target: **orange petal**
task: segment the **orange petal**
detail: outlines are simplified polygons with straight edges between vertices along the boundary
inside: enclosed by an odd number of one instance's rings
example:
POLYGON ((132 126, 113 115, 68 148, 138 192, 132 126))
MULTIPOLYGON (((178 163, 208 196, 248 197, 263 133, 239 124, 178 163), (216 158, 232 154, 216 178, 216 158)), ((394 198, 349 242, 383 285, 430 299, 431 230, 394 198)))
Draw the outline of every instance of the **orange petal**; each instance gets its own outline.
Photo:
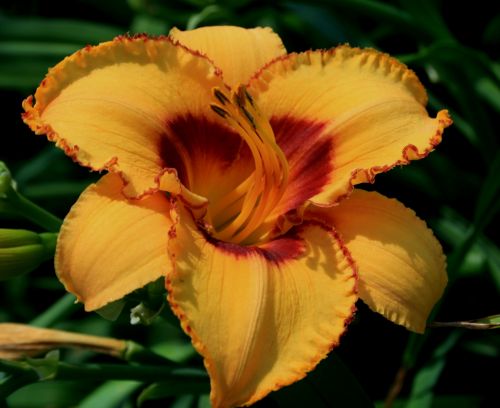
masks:
POLYGON ((275 58, 286 54, 286 50, 279 36, 273 32, 271 28, 259 28, 248 29, 232 26, 216 26, 212 27, 204 27, 189 31, 181 31, 174 27, 170 32, 170 36, 191 49, 196 50, 204 54, 209 58, 222 70, 225 82, 232 86, 247 82, 251 76, 256 71, 275 58))
POLYGON ((137 196, 157 189, 166 164, 161 150, 162 140, 169 136, 169 124, 190 115, 214 117, 208 105, 212 102, 211 88, 222 85, 220 74, 208 59, 175 43, 168 37, 151 38, 146 36, 119 37, 112 41, 80 50, 51 69, 35 93, 36 105, 32 105, 32 96, 24 101, 24 121, 38 134, 45 134, 76 161, 95 170, 105 169, 120 172, 128 184, 124 192, 129 196, 137 196))
POLYGON ((452 123, 446 111, 440 111, 435 119, 429 118, 425 108, 427 96, 416 75, 405 66, 387 55, 370 49, 364 50, 342 46, 332 50, 291 54, 270 64, 255 75, 250 82, 249 89, 255 97, 262 111, 269 116, 271 123, 285 125, 277 134, 281 133, 287 137, 276 138, 283 151, 291 150, 286 144, 303 146, 306 150, 310 144, 322 144, 326 163, 318 163, 326 170, 327 179, 321 188, 316 187, 312 201, 318 205, 327 205, 333 203, 351 191, 353 185, 363 182, 372 182, 376 174, 425 156, 440 142, 443 129, 452 123), (321 129, 320 137, 306 139, 311 125, 321 129))
POLYGON ((167 287, 172 308, 181 321, 184 329, 191 337, 195 348, 203 355, 212 385, 211 399, 214 407, 249 405, 275 390, 301 379, 337 344, 354 310, 356 280, 352 262, 349 255, 333 231, 319 223, 308 223, 275 240, 257 247, 246 247, 214 240, 199 230, 186 210, 180 209, 181 215, 175 238, 169 242, 169 249, 175 268, 167 277, 167 287))
POLYGON ((427 319, 432 309, 442 295, 447 282, 445 257, 439 243, 423 221, 417 217, 413 211, 407 208, 395 199, 389 199, 377 193, 354 190, 353 194, 336 208, 315 210, 316 215, 321 214, 321 219, 334 225, 342 236, 343 241, 351 253, 359 271, 359 295, 373 310, 380 313, 390 320, 409 329, 420 333, 424 332, 427 319))
POLYGON ((141 200, 127 200, 122 194, 123 183, 118 175, 108 174, 97 183, 90 186, 84 191, 65 219, 58 240, 55 261, 57 275, 68 291, 75 294, 80 302, 85 302, 85 309, 89 311, 97 309, 163 276, 168 272, 170 263, 167 253, 168 232, 172 224, 170 216, 170 204, 162 193, 156 193, 141 200))

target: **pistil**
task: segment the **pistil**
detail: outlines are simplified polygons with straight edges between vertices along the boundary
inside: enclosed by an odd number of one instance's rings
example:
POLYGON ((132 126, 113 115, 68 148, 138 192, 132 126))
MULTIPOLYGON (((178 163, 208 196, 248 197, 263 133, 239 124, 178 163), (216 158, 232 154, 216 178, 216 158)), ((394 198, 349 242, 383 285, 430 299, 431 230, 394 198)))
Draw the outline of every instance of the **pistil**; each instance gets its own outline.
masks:
POLYGON ((224 217, 224 222, 215 225, 215 237, 224 241, 242 244, 248 244, 247 240, 252 234, 264 221, 281 199, 288 181, 288 164, 285 156, 276 142, 273 131, 268 121, 258 110, 252 98, 243 85, 229 97, 219 88, 214 89, 214 95, 219 103, 211 105, 212 110, 227 121, 228 125, 236 131, 248 145, 254 161, 254 172, 240 184, 237 188, 221 199, 210 209, 214 219, 220 219, 220 215, 232 208, 229 217, 224 217), (233 213, 235 203, 238 204, 237 211, 233 213))

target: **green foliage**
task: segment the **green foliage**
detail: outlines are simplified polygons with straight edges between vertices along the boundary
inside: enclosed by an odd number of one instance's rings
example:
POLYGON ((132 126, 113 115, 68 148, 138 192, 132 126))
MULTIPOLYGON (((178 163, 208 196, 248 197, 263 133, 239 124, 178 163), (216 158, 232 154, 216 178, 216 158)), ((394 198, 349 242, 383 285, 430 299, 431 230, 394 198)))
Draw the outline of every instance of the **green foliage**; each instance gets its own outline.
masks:
MULTIPOLYGON (((464 322, 489 316, 487 323, 498 324, 498 296, 500 292, 500 256, 494 224, 500 204, 500 157, 498 152, 500 100, 500 16, 492 2, 480 1, 462 6, 449 1, 383 0, 313 0, 303 1, 195 0, 173 1, 151 0, 79 0, 63 5, 35 0, 23 2, 3 1, 0 6, 0 90, 5 111, 0 154, 11 170, 16 186, 4 167, 0 172, 0 227, 35 231, 34 236, 58 229, 62 218, 83 189, 97 177, 75 166, 56 148, 40 142, 20 123, 20 101, 34 90, 49 68, 67 55, 89 44, 95 44, 125 33, 167 34, 170 27, 189 28, 213 24, 231 24, 244 26, 269 25, 279 33, 289 51, 332 47, 341 43, 375 47, 398 57, 416 71, 429 93, 430 111, 448 107, 455 123, 447 130, 442 144, 428 159, 377 177, 377 189, 390 196, 397 196, 430 223, 448 254, 450 286, 433 316, 439 322, 464 322)), ((111 408, 141 406, 208 407, 208 381, 201 362, 170 311, 158 307, 156 287, 150 287, 119 304, 99 312, 112 322, 94 314, 86 315, 56 279, 51 265, 40 260, 31 275, 14 277, 0 285, 0 321, 15 321, 131 340, 127 362, 112 365, 106 358, 80 350, 68 350, 41 358, 0 364, 0 404, 23 408, 81 406, 111 408), (142 302, 151 313, 148 327, 130 325, 130 308, 142 302)), ((380 406, 390 389, 393 407, 473 407, 494 405, 495 384, 488 371, 497 368, 500 351, 499 331, 467 332, 462 329, 432 328, 424 336, 410 335, 404 352, 406 337, 397 327, 369 324, 374 317, 361 307, 357 319, 335 356, 330 357, 305 379, 270 396, 255 406, 357 406, 380 406), (379 365, 376 356, 367 357, 355 347, 372 347, 386 359, 379 365), (372 330, 384 330, 384 344, 371 345, 372 330), (398 371, 403 374, 392 381, 398 371)))
POLYGON ((327 359, 320 363, 316 369, 304 379, 290 386, 275 393, 272 398, 277 401, 280 407, 305 406, 312 406, 320 408, 325 408, 337 406, 353 406, 361 408, 369 408, 374 406, 358 383, 356 379, 338 356, 333 352, 327 359))

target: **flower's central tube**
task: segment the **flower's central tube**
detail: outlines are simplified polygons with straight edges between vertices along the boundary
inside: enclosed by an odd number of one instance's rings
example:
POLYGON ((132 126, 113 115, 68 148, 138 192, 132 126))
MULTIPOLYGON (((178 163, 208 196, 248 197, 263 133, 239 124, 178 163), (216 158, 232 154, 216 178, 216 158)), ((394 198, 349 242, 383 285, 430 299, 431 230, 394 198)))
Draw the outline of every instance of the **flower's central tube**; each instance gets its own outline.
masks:
POLYGON ((258 110, 252 98, 243 85, 229 97, 217 87, 213 91, 218 103, 210 105, 213 111, 226 120, 229 125, 238 133, 248 146, 254 161, 254 171, 235 189, 212 205, 210 209, 214 223, 214 237, 221 240, 244 245, 254 243, 259 237, 255 235, 258 229, 266 219, 278 203, 283 195, 288 181, 288 164, 284 154, 276 142, 274 133, 268 121, 258 110))

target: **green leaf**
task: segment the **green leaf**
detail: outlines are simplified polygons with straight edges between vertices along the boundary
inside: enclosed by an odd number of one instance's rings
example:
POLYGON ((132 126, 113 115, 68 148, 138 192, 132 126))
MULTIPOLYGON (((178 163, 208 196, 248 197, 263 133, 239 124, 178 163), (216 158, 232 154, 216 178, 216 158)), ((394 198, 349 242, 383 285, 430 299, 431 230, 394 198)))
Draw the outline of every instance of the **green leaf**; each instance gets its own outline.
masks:
POLYGON ((434 396, 433 390, 446 364, 446 358, 448 353, 457 343, 463 332, 455 330, 435 349, 429 362, 426 363, 417 373, 413 382, 412 387, 406 408, 431 408, 434 396))
POLYGON ((310 372, 303 380, 277 391, 271 394, 271 398, 277 401, 281 407, 302 406, 309 406, 317 408, 326 407, 349 407, 366 408, 374 406, 354 376, 335 353, 331 353, 329 357, 321 362, 314 371, 310 372))
POLYGON ((363 15, 367 15, 373 18, 394 24, 403 27, 413 27, 414 25, 410 15, 405 11, 390 4, 372 0, 337 0, 332 5, 332 6, 357 12, 363 15))
MULTIPOLYGON (((481 403, 484 398, 480 396, 472 395, 439 395, 434 398, 433 408, 476 408, 481 406, 481 403)), ((407 399, 397 399, 392 406, 392 408, 407 408, 407 399)), ((379 401, 374 405, 378 408, 388 408, 384 401, 379 401)))
POLYGON ((481 235, 483 231, 497 213, 500 208, 500 200, 498 200, 500 189, 500 181, 498 178, 498 171, 500 167, 500 154, 497 153, 488 175, 483 183, 481 190, 476 202, 476 207, 474 217, 474 222, 471 227, 463 237, 461 242, 448 258, 448 272, 450 280, 455 279, 458 271, 463 260, 481 235))
MULTIPOLYGON (((487 269, 491 271, 496 284, 500 292, 500 251, 495 244, 483 236, 479 236, 476 243, 472 246, 463 259, 456 276, 460 277, 482 273, 487 269), (498 273, 498 277, 494 276, 498 273)), ((442 216, 431 223, 432 228, 442 242, 448 244, 451 248, 456 249, 463 242, 463 237, 473 229, 471 222, 466 220, 452 209, 445 207, 441 210, 442 216)))
POLYGON ((60 358, 60 354, 59 350, 53 350, 48 352, 44 358, 27 358, 25 364, 29 367, 33 369, 38 375, 40 380, 47 380, 56 378, 58 373, 60 358))
POLYGON ((500 112, 500 89, 497 83, 490 78, 486 77, 483 77, 478 79, 475 85, 476 92, 486 101, 498 112, 500 112))
POLYGON ((42 59, 19 58, 15 59, 11 58, 3 58, 2 64, 0 64, 0 87, 6 89, 11 89, 20 90, 24 93, 32 92, 44 77, 47 72, 47 68, 55 64, 58 60, 52 59, 46 61, 42 59))
POLYGON ((168 33, 169 27, 165 20, 148 15, 140 14, 135 16, 132 22, 130 31, 133 33, 146 33, 152 35, 164 35, 168 33))
POLYGON ((170 360, 177 362, 182 363, 187 361, 196 355, 196 352, 191 343, 180 339, 178 340, 173 339, 171 340, 159 343, 152 347, 152 350, 156 353, 170 360))
POLYGON ((33 41, 0 41, 0 57, 28 57, 32 58, 43 57, 51 57, 61 59, 77 51, 82 46, 78 44, 65 43, 37 42, 33 41))
POLYGON ((476 205, 474 217, 474 221, 478 228, 482 230, 498 212, 500 208, 500 151, 497 152, 491 165, 487 176, 482 186, 480 193, 476 202, 476 205))
POLYGON ((100 42, 109 40, 118 35, 123 34, 124 30, 118 27, 87 21, 63 19, 52 19, 32 17, 26 17, 0 16, 0 39, 9 40, 44 41, 71 43, 79 44, 80 47, 89 44, 96 44, 100 42))
POLYGON ((206 394, 199 397, 198 402, 197 408, 211 408, 210 398, 208 394, 206 394))
POLYGON ((109 303, 97 310, 95 312, 105 319, 111 321, 115 321, 120 315, 124 308, 126 303, 124 299, 119 299, 119 300, 109 303))
POLYGON ((193 395, 182 395, 184 396, 177 397, 174 402, 170 405, 170 408, 194 408, 195 406, 195 396, 193 395))
MULTIPOLYGON (((457 276, 460 277, 467 273, 471 273, 471 269, 479 268, 484 261, 487 265, 492 278, 499 292, 500 292, 500 249, 490 240, 483 235, 479 235, 475 244, 473 244, 460 265, 457 276)), ((474 229, 473 224, 467 220, 451 208, 443 207, 441 211, 442 213, 441 217, 431 223, 432 228, 441 240, 449 245, 455 250, 462 244, 464 237, 474 229)))
POLYGON ((8 361, 0 360, 0 371, 10 374, 0 381, 0 401, 6 398, 14 392, 28 384, 42 380, 55 379, 57 376, 59 368, 59 351, 50 351, 44 358, 36 359, 29 358, 24 361, 8 361))
POLYGON ((37 86, 47 72, 47 69, 68 55, 89 44, 96 44, 103 41, 107 41, 124 32, 121 28, 85 21, 28 17, 17 17, 0 15, 0 56, 2 60, 0 67, 0 87, 12 89, 29 90, 37 86))
POLYGON ((86 180, 82 181, 68 181, 46 182, 26 185, 23 189, 24 195, 30 199, 35 200, 56 200, 59 198, 72 198, 76 199, 92 182, 92 180, 86 180))
POLYGON ((500 337, 498 334, 490 332, 482 332, 485 334, 483 336, 479 336, 475 335, 473 339, 466 341, 461 344, 461 348, 469 352, 482 356, 489 358, 496 358, 500 357, 500 337))
POLYGON ((54 162, 54 160, 65 157, 64 153, 53 145, 48 145, 33 158, 21 166, 15 173, 15 180, 21 185, 25 184, 40 176, 43 173, 50 169, 54 162))
POLYGON ((59 372, 62 378, 67 378, 71 379, 75 378, 90 379, 136 380, 138 378, 149 382, 158 380, 163 381, 169 381, 173 379, 178 379, 187 383, 197 383, 209 380, 204 370, 190 368, 174 368, 164 365, 148 365, 144 364, 140 365, 110 364, 97 364, 75 365, 64 363, 59 363, 59 372))
POLYGON ((70 293, 66 293, 66 294, 46 310, 30 322, 30 325, 41 327, 52 327, 61 320, 69 316, 79 308, 76 304, 76 299, 74 295, 70 293))
POLYGON ((413 0, 400 0, 400 2, 410 15, 418 27, 425 27, 428 33, 431 34, 434 39, 438 39, 453 40, 453 36, 449 30, 442 15, 437 8, 437 4, 435 1, 425 0, 420 0, 417 2, 413 0))
POLYGON ((210 389, 208 378, 201 377, 198 381, 186 381, 182 378, 177 379, 173 379, 152 384, 142 391, 138 398, 138 405, 141 406, 147 401, 151 400, 164 399, 169 397, 187 394, 194 394, 198 395, 207 393, 210 389))
POLYGON ((484 32, 483 37, 484 41, 487 43, 494 45, 498 45, 500 42, 500 14, 497 14, 497 15, 493 17, 487 26, 484 32))
POLYGON ((200 9, 194 9, 188 5, 184 4, 175 4, 175 2, 166 2, 163 0, 126 0, 131 9, 138 14, 148 15, 163 20, 168 23, 180 27, 184 26, 191 15, 200 9))
POLYGON ((329 10, 315 5, 298 3, 296 2, 286 2, 285 7, 294 12, 299 18, 308 23, 311 29, 316 30, 324 37, 326 44, 333 44, 344 43, 348 41, 345 31, 346 29, 341 21, 333 15, 331 14, 329 10))
POLYGON ((85 398, 78 403, 78 408, 86 408, 105 407, 107 408, 116 407, 133 393, 141 387, 142 383, 139 381, 108 381, 96 389, 85 398))
POLYGON ((38 378, 34 372, 23 372, 25 373, 9 376, 0 381, 0 402, 6 398, 18 390, 29 384, 36 382, 38 378))
POLYGON ((500 293, 500 249, 494 244, 490 241, 481 241, 481 247, 484 251, 491 275, 492 278, 496 286, 498 292, 500 293))
POLYGON ((12 408, 40 408, 44 407, 59 408, 66 408, 76 406, 77 401, 89 394, 96 385, 90 382, 74 381, 61 381, 40 382, 29 384, 11 394, 7 399, 8 406, 12 408))
POLYGON ((166 366, 168 365, 173 367, 177 366, 176 362, 145 347, 138 343, 130 340, 126 342, 126 349, 123 353, 122 358, 130 362, 138 363, 151 364, 166 366))
POLYGON ((190 30, 194 29, 203 24, 209 21, 216 19, 224 19, 228 16, 229 12, 225 9, 215 4, 212 4, 207 6, 202 10, 198 13, 191 15, 187 22, 186 29, 190 30))

